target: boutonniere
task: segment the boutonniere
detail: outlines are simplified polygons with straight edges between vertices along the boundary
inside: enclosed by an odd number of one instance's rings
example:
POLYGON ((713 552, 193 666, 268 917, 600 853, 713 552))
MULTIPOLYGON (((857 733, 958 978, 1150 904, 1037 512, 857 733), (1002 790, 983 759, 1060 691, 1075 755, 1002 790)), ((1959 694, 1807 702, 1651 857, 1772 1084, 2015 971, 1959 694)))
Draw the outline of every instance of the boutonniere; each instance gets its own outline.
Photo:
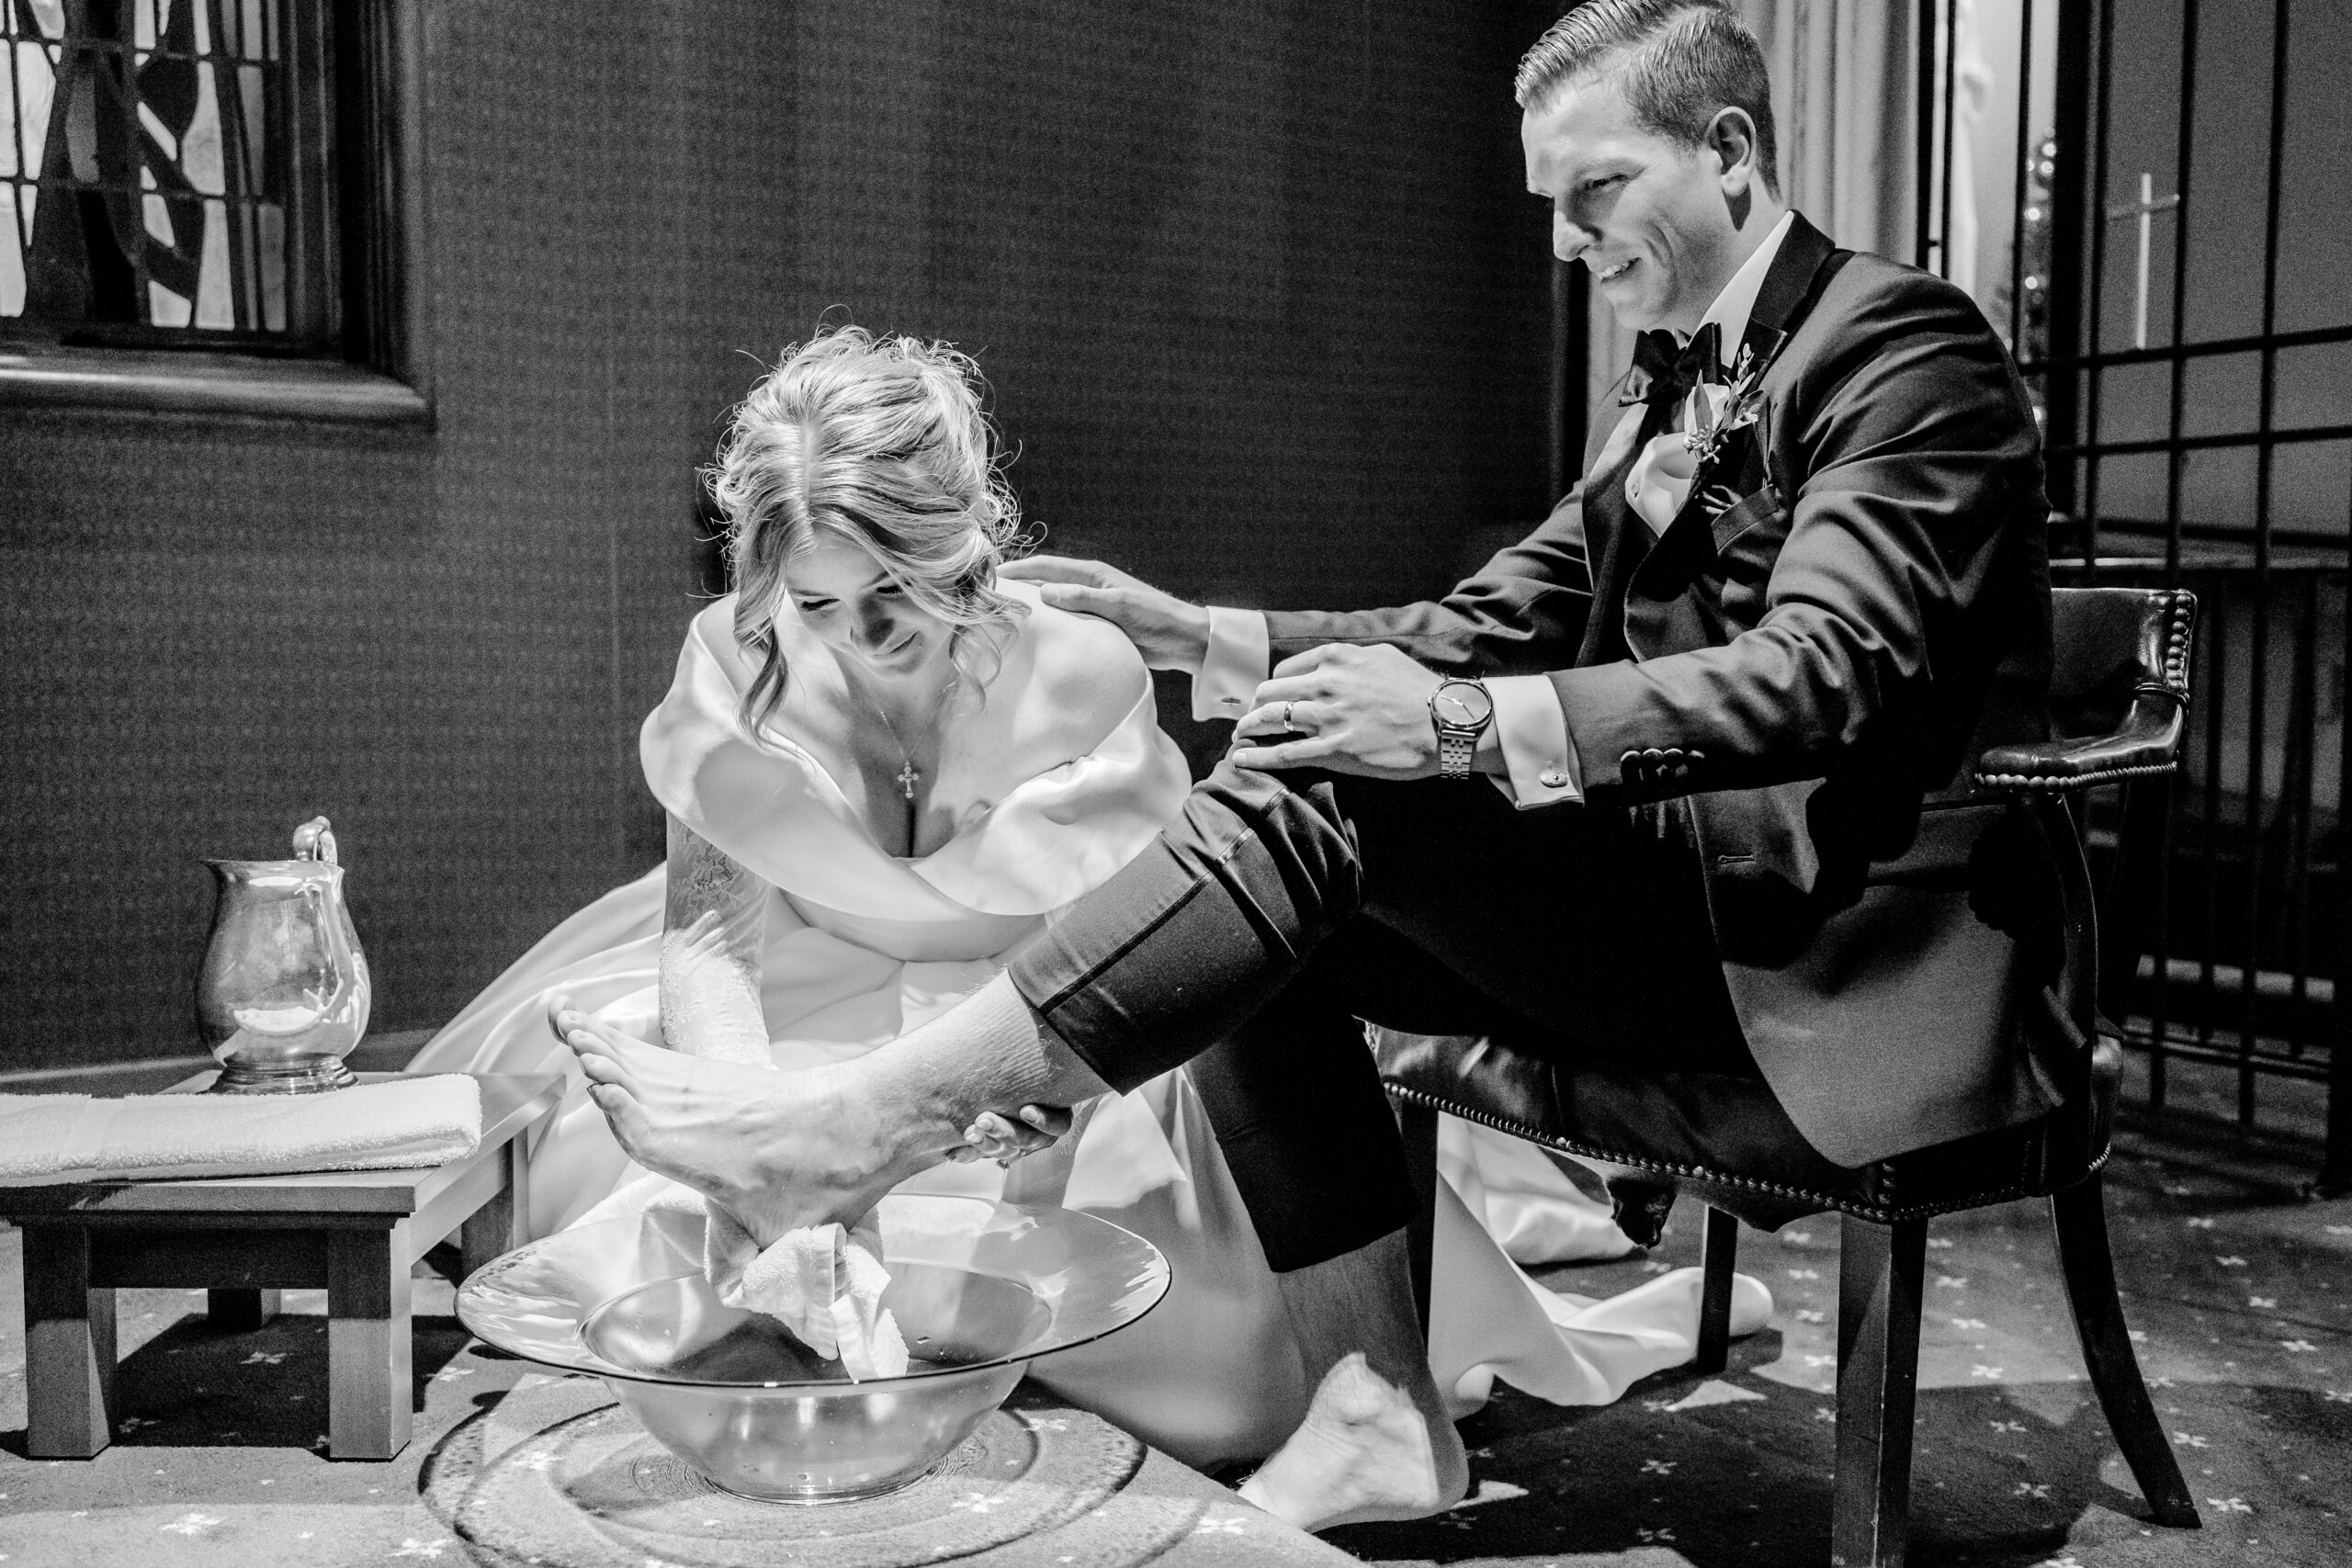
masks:
POLYGON ((1731 432, 1754 423, 1761 411, 1758 394, 1766 364, 1744 343, 1733 368, 1732 378, 1727 384, 1702 384, 1693 389, 1686 409, 1683 445, 1702 467, 1713 461, 1731 432))

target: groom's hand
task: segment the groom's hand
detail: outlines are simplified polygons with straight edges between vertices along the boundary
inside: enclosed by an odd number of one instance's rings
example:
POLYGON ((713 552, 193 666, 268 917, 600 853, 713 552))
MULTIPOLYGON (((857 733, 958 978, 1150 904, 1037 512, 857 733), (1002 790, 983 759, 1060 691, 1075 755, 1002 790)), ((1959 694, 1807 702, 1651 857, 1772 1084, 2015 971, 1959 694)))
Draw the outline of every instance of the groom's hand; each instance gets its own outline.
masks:
POLYGON ((1006 563, 1000 570, 1001 577, 1036 584, 1045 602, 1057 609, 1101 617, 1118 626, 1136 647, 1148 667, 1180 671, 1197 675, 1206 656, 1210 625, 1206 609, 1178 599, 1104 563, 1042 555, 1006 563))
POLYGON ((1438 773, 1437 739, 1429 704, 1442 678, 1392 647, 1332 644, 1316 648, 1283 661, 1256 692, 1253 709, 1238 722, 1231 761, 1240 766, 1268 770, 1313 766, 1337 773, 1395 780, 1430 778, 1438 773), (1274 744, 1250 745, 1251 739, 1291 735, 1274 744))

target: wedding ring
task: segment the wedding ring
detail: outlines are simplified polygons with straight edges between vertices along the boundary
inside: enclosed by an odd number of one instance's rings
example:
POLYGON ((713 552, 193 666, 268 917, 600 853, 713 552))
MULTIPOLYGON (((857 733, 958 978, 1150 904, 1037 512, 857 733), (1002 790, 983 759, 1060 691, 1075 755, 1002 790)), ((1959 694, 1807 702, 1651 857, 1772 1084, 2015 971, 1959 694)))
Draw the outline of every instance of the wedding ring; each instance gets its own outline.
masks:
POLYGON ((1287 730, 1295 730, 1292 716, 1292 710, 1294 704, 1290 701, 1285 701, 1283 705, 1283 726, 1287 730))

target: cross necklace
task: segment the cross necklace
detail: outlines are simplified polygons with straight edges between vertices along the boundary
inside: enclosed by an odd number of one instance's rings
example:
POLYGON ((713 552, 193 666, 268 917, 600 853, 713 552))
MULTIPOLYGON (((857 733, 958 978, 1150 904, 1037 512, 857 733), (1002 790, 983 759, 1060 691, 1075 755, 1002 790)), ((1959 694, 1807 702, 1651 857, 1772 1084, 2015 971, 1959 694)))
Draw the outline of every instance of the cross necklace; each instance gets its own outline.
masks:
MULTIPOLYGON (((922 772, 913 761, 910 750, 900 736, 886 707, 861 688, 859 694, 882 721, 886 730, 901 754, 902 767, 894 777, 908 809, 908 848, 910 853, 914 847, 916 826, 916 790, 923 776, 922 772)), ((944 704, 947 691, 944 689, 933 711, 934 719, 944 704)))

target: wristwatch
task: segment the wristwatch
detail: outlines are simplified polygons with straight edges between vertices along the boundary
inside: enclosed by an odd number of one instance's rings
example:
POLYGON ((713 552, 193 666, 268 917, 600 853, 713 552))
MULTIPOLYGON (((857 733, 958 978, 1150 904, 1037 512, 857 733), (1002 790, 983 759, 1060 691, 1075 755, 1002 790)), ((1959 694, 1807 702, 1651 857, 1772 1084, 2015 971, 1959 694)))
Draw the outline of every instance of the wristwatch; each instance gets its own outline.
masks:
POLYGON ((1449 678, 1442 682, 1430 699, 1430 710, 1439 743, 1439 777, 1449 779, 1469 779, 1478 740, 1492 722, 1494 712, 1493 699, 1482 681, 1449 678))

